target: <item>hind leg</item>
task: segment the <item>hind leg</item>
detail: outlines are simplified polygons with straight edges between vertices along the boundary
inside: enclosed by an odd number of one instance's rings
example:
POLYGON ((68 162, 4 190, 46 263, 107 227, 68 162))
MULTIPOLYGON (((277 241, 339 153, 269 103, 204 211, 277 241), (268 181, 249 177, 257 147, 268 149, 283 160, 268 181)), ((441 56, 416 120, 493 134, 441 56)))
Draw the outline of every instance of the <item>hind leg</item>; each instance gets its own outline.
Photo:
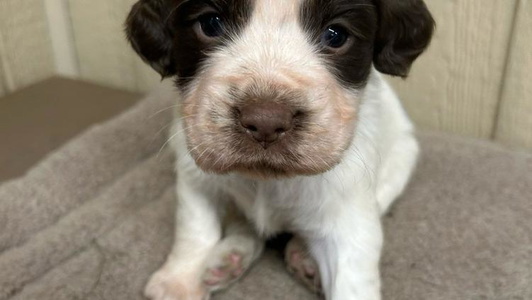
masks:
POLYGON ((321 280, 317 263, 310 254, 304 242, 301 238, 294 236, 288 243, 285 250, 285 261, 287 265, 287 269, 294 275, 294 277, 314 293, 321 293, 322 291, 321 280))
POLYGON ((385 214, 396 198, 402 193, 410 178, 416 163, 419 151, 419 146, 413 135, 409 134, 397 140, 390 150, 387 159, 383 164, 379 174, 377 190, 377 199, 381 215, 385 214))

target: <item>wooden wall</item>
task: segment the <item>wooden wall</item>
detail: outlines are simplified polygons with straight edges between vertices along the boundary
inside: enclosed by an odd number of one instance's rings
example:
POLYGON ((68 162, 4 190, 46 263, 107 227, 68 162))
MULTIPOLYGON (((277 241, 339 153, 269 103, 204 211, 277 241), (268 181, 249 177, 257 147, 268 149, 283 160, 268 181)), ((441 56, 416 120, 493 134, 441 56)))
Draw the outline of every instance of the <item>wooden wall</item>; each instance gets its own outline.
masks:
MULTIPOLYGON (((417 61, 408 80, 390 79, 419 128, 444 131, 477 138, 493 139, 510 146, 532 148, 532 49, 532 0, 426 0, 438 24, 434 40, 429 50, 417 61)), ((83 79, 134 91, 148 91, 160 78, 136 56, 125 41, 123 30, 123 22, 134 0, 46 0, 64 2, 66 19, 70 20, 76 75, 83 79)), ((9 91, 50 74, 54 68, 53 54, 50 49, 50 39, 46 37, 46 25, 44 14, 35 8, 27 10, 18 17, 9 12, 39 2, 27 0, 0 0, 0 71, 0 93, 9 91), (14 25, 29 20, 32 25, 20 28, 14 25), (31 57, 35 63, 28 63, 27 57, 31 57), (27 39, 28 35, 39 38, 27 39), (44 49, 36 52, 30 49, 44 49)), ((52 40, 69 40, 58 38, 53 32, 52 40)))
POLYGON ((427 3, 437 23, 437 30, 431 47, 415 64, 411 76, 406 81, 394 80, 393 82, 407 109, 420 127, 451 132, 473 137, 490 138, 494 129, 498 104, 501 92, 509 42, 512 30, 512 23, 516 0, 428 0, 427 3))
POLYGON ((498 110, 497 123, 493 136, 496 140, 505 144, 532 149, 532 0, 520 0, 518 5, 514 23, 514 29, 511 42, 509 48, 508 63, 506 67, 505 78, 500 101, 500 109, 498 110))
POLYGON ((0 95, 7 93, 48 77, 54 74, 55 70, 52 47, 48 29, 47 17, 45 11, 43 1, 27 0, 0 0, 0 95))
POLYGON ((148 91, 160 78, 155 72, 145 65, 126 42, 123 25, 130 8, 137 0, 68 0, 73 26, 76 47, 79 59, 80 70, 82 78, 134 91, 148 91))

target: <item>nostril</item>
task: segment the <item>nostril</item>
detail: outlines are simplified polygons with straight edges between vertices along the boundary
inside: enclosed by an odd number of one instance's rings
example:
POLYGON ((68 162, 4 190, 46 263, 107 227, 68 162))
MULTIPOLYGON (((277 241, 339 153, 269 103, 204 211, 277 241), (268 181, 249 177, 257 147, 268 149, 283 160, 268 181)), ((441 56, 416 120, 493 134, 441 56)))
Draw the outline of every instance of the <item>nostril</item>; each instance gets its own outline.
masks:
POLYGON ((257 132, 258 130, 258 128, 256 126, 252 125, 244 125, 244 128, 253 132, 257 132))
POLYGON ((304 116, 304 112, 300 110, 297 110, 293 115, 293 119, 297 119, 302 117, 304 116))
POLYGON ((276 132, 274 133, 281 134, 287 131, 286 128, 278 128, 274 131, 276 132))

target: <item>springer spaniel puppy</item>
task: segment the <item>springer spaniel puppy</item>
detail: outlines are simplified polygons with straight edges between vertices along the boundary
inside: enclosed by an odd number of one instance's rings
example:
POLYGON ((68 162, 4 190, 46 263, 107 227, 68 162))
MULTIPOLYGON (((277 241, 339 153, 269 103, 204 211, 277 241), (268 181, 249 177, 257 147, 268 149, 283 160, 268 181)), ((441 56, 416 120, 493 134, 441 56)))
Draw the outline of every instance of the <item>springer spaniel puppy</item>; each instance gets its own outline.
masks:
POLYGON ((285 250, 288 267, 304 283, 314 290, 321 290, 327 300, 380 300, 379 258, 383 241, 380 218, 405 187, 415 165, 418 149, 412 125, 396 96, 380 73, 406 77, 413 62, 428 46, 433 32, 434 21, 422 0, 140 0, 132 9, 126 24, 128 37, 135 51, 164 77, 175 77, 175 100, 179 107, 179 114, 171 133, 177 157, 177 214, 175 244, 164 266, 152 276, 145 290, 145 296, 155 300, 206 300, 214 292, 225 288, 245 274, 261 254, 265 240, 283 231, 295 234, 285 250))

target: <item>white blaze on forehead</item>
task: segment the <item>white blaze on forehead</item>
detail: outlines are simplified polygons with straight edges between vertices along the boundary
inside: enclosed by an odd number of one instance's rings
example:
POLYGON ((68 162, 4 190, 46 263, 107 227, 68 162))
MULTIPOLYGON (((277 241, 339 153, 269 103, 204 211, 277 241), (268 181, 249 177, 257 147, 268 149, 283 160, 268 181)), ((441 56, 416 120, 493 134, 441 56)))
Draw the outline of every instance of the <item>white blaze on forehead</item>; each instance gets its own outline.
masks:
MULTIPOLYGON (((221 50, 219 63, 223 63, 226 72, 233 72, 237 68, 243 68, 261 76, 275 75, 280 76, 279 71, 286 70, 296 73, 301 73, 313 78, 313 71, 325 69, 315 49, 302 27, 300 17, 301 7, 305 0, 255 0, 251 18, 244 28, 227 48, 221 50)), ((216 54, 212 57, 216 60, 216 54)))
MULTIPOLYGON (((254 43, 256 47, 265 51, 282 52, 288 54, 292 53, 290 47, 297 49, 307 46, 307 41, 299 21, 300 11, 301 4, 304 0, 256 0, 254 10, 249 24, 243 35, 247 43, 254 43)), ((309 49, 305 49, 305 51, 299 54, 306 54, 309 49)))
POLYGON ((254 19, 257 21, 266 22, 270 22, 271 25, 275 24, 279 24, 284 22, 297 21, 301 4, 304 0, 255 0, 255 9, 253 13, 254 19))

